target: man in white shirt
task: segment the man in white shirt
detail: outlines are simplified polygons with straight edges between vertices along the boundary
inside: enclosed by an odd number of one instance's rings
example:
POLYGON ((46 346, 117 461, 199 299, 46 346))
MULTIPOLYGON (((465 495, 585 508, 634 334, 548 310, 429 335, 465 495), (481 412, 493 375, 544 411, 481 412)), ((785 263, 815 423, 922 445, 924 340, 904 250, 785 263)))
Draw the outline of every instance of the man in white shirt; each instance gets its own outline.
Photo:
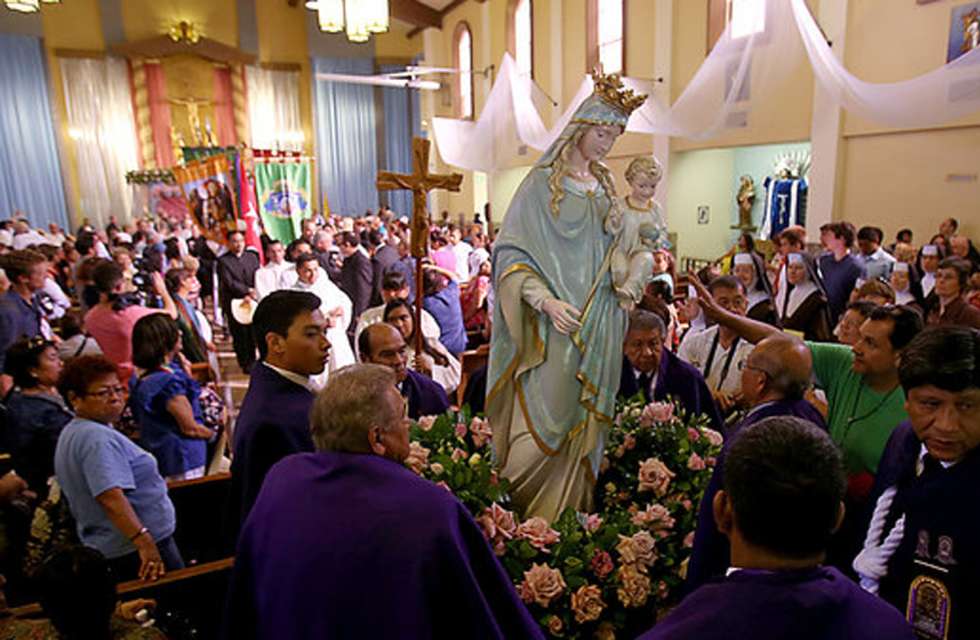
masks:
POLYGON ((881 246, 883 235, 879 228, 865 226, 858 231, 857 240, 860 251, 859 257, 865 264, 867 271, 867 280, 878 279, 889 279, 893 265, 896 261, 895 257, 887 253, 881 246))
POLYGON ((354 354, 347 336, 346 331, 352 319, 352 302, 325 274, 312 253, 305 253, 298 257, 296 263, 297 281, 289 288, 314 293, 321 301, 320 309, 330 325, 326 336, 332 345, 329 362, 325 374, 355 362, 354 354))
POLYGON ((22 250, 35 245, 48 243, 47 239, 38 232, 31 228, 27 222, 23 220, 17 220, 14 225, 14 229, 13 246, 14 250, 22 250))
MULTIPOLYGON (((365 310, 361 315, 356 326, 354 342, 356 347, 361 332, 368 326, 382 321, 386 305, 395 299, 409 301, 410 288, 403 274, 399 272, 393 271, 384 275, 381 286, 381 292, 383 304, 365 310)), ((425 339, 438 341, 441 331, 437 321, 423 308, 421 318, 422 332, 425 339)))
POLYGON ((290 265, 285 260, 285 248, 279 240, 272 240, 269 244, 266 252, 268 259, 266 265, 257 270, 255 277, 255 288, 259 300, 280 288, 279 284, 282 274, 290 265))
MULTIPOLYGON (((711 392, 724 415, 740 402, 741 372, 742 364, 754 348, 752 344, 742 339, 733 331, 725 326, 714 325, 703 330, 689 332, 679 347, 678 356, 701 371, 711 392)), ((722 276, 712 281, 708 288, 717 303, 735 315, 744 316, 747 310, 747 299, 744 287, 740 280, 732 276, 722 276)))
POLYGON ((462 231, 457 227, 451 227, 448 235, 450 244, 456 261, 456 267, 455 269, 460 283, 468 281, 470 276, 469 257, 473 249, 468 243, 462 241, 462 231))
POLYGON ((936 275, 940 260, 939 251, 936 245, 929 244, 922 247, 920 259, 920 263, 922 271, 921 284, 923 297, 928 297, 935 287, 936 275))
POLYGON ((490 254, 486 248, 486 236, 481 232, 477 232, 472 234, 470 238, 473 248, 468 257, 468 263, 469 273, 474 277, 479 274, 481 265, 486 261, 490 260, 490 254))

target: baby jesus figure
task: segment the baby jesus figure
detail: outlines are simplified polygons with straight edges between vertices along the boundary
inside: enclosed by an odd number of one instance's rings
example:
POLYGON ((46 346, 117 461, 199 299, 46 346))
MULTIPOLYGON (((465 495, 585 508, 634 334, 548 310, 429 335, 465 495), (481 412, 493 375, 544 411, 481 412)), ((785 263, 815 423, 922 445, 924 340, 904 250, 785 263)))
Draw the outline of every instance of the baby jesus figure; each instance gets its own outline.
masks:
POLYGON ((645 288, 653 276, 653 252, 658 249, 669 249, 666 224, 659 204, 652 199, 662 176, 662 168, 653 156, 637 158, 628 166, 625 176, 631 188, 631 193, 625 197, 621 206, 622 218, 610 264, 612 280, 622 308, 630 309, 642 300, 645 288))

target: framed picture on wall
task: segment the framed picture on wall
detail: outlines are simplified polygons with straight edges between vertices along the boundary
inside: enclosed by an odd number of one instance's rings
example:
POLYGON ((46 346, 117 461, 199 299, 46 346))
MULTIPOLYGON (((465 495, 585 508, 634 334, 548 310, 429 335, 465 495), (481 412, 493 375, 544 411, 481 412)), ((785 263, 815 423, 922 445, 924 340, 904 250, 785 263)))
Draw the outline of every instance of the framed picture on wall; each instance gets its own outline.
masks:
POLYGON ((947 63, 952 61, 969 52, 980 47, 980 2, 973 2, 953 7, 951 14, 951 21, 947 57, 947 63))

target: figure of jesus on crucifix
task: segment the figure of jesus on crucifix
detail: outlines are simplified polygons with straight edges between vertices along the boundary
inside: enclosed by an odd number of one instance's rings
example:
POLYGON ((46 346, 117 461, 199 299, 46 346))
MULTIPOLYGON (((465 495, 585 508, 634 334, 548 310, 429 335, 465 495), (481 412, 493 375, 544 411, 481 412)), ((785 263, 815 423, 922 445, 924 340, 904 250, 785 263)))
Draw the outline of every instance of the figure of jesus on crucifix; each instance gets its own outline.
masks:
MULTIPOLYGON (((413 191, 413 214, 411 232, 411 254, 415 260, 415 269, 416 289, 414 316, 415 327, 422 327, 421 318, 423 292, 423 272, 422 259, 428 255, 429 225, 429 217, 426 200, 428 192, 435 189, 443 189, 455 192, 459 191, 463 176, 456 173, 447 175, 429 174, 429 161, 430 142, 422 138, 413 138, 413 174, 402 174, 387 172, 380 172, 377 179, 377 188, 382 191, 404 189, 413 191)), ((415 353, 423 353, 422 340, 422 331, 418 330, 415 334, 415 353)))

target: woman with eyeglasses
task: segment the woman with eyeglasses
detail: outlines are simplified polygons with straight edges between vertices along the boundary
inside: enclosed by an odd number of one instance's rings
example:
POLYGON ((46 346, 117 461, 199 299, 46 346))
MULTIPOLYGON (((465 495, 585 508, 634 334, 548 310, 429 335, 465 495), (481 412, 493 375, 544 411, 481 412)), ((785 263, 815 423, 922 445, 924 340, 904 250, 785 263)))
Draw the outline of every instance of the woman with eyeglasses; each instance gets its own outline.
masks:
POLYGON ((55 474, 76 521, 78 535, 81 542, 100 551, 107 558, 120 580, 134 579, 155 580, 167 571, 183 568, 183 559, 172 537, 176 527, 175 512, 155 458, 112 427, 123 411, 125 388, 120 385, 115 365, 103 356, 82 356, 69 362, 63 371, 60 388, 77 416, 66 425, 58 440, 54 459, 55 474))
POLYGON ((175 320, 164 314, 152 314, 138 320, 133 329, 133 362, 137 369, 130 383, 130 404, 140 429, 140 445, 156 457, 161 474, 168 480, 181 480, 203 477, 206 465, 206 441, 215 437, 216 433, 202 425, 203 420, 200 403, 201 389, 185 369, 181 359, 182 340, 180 330, 175 320))
POLYGON ((15 387, 6 398, 7 416, 6 442, 13 459, 15 469, 27 482, 31 490, 42 496, 47 495, 47 481, 54 473, 53 461, 56 443, 63 428, 74 417, 56 388, 62 369, 62 363, 54 343, 40 337, 19 340, 8 350, 5 363, 5 372, 13 378, 15 387))

